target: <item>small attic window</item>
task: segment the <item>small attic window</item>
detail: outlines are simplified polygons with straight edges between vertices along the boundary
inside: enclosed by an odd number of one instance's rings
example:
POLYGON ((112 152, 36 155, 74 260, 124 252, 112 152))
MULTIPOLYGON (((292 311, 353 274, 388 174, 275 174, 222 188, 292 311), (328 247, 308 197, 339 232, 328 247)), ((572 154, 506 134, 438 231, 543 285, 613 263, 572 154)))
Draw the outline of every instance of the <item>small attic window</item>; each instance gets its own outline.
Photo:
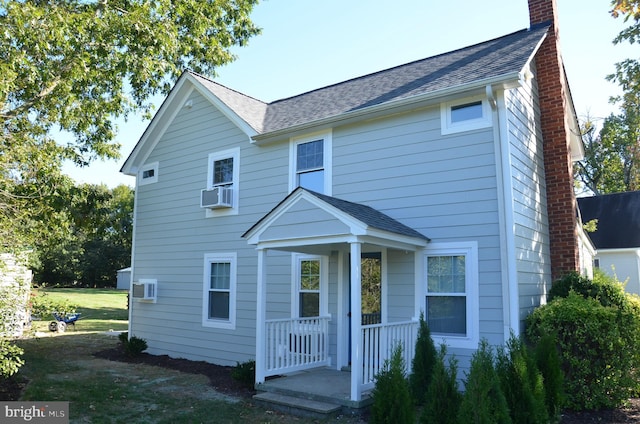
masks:
POLYGON ((483 128, 490 127, 492 123, 491 118, 491 110, 486 99, 477 96, 476 98, 466 99, 460 101, 444 103, 441 106, 441 116, 442 134, 449 134, 483 128))
POLYGON ((138 185, 144 185, 154 183, 158 181, 158 161, 153 163, 144 165, 140 170, 138 176, 138 185))
POLYGON ((455 124, 460 122, 467 121, 475 119, 481 119, 483 116, 482 105, 481 101, 474 102, 460 105, 452 106, 451 109, 451 122, 455 124))

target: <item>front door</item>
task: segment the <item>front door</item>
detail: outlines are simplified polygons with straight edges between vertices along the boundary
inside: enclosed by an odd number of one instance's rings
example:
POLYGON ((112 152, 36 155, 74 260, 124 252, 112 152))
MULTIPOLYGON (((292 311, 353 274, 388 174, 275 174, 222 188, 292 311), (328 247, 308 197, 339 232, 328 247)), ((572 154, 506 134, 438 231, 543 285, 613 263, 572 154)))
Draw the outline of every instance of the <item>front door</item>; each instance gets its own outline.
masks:
POLYGON ((356 318, 361 320, 361 325, 371 325, 381 323, 382 263, 382 256, 381 252, 368 252, 361 255, 361 300, 362 310, 354 313, 351 309, 351 283, 349 280, 349 329, 348 333, 349 341, 348 345, 349 359, 349 365, 351 362, 351 320, 356 318))

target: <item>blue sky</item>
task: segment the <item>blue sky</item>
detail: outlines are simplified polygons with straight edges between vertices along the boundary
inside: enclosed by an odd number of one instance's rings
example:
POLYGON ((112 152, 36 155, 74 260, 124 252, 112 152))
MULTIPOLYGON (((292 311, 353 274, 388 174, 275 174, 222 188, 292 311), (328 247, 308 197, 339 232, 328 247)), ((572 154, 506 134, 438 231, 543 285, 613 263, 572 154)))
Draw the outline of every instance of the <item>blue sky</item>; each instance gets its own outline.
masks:
MULTIPOLYGON (((284 98, 338 82, 491 39, 528 27, 528 0, 462 0, 447 2, 431 0, 264 0, 254 10, 252 18, 263 30, 262 34, 251 40, 248 46, 235 49, 236 61, 218 71, 217 82, 264 101, 284 98)), ((609 0, 558 0, 561 49, 577 113, 598 118, 605 117, 617 109, 607 101, 610 96, 618 93, 618 86, 605 80, 605 76, 614 71, 614 63, 630 57, 639 58, 640 46, 613 45, 612 40, 626 25, 622 19, 614 19, 609 14, 609 0)), ((127 122, 120 122, 117 140, 122 146, 120 160, 96 162, 87 168, 78 169, 70 165, 63 170, 78 182, 134 185, 134 178, 119 174, 119 169, 148 124, 134 116, 127 122)), ((163 98, 157 98, 158 107, 163 98)))

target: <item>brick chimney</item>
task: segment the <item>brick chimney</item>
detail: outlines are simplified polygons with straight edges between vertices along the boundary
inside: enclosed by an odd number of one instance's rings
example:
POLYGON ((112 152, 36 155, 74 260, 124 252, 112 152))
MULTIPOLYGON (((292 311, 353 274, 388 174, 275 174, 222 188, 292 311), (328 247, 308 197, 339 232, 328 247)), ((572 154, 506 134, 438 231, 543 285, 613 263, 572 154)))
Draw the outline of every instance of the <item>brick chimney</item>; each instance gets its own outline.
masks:
POLYGON ((569 93, 560 51, 556 0, 528 0, 531 26, 543 23, 551 24, 548 35, 537 53, 535 58, 541 115, 541 120, 545 174, 546 178, 552 276, 554 280, 569 271, 579 271, 579 254, 576 211, 577 204, 573 188, 573 168, 570 145, 570 129, 564 112, 568 110, 567 97, 569 93))

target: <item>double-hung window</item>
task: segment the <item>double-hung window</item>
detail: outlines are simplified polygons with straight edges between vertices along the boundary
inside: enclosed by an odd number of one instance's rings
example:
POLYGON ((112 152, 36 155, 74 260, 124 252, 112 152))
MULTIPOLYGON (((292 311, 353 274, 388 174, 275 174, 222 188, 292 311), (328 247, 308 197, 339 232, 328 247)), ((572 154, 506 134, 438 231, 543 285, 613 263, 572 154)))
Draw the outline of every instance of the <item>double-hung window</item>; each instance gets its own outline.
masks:
POLYGON ((234 215, 238 213, 239 183, 240 151, 240 147, 209 154, 206 190, 213 190, 217 189, 222 191, 219 195, 222 203, 228 207, 213 209, 207 208, 206 217, 210 217, 224 215, 234 215))
POLYGON ((331 179, 331 133, 323 133, 312 136, 294 139, 291 145, 291 191, 297 187, 302 187, 316 192, 330 195, 331 179))
POLYGON ((299 300, 299 317, 314 317, 320 315, 320 259, 307 259, 300 261, 299 300))
POLYGON ((308 255, 294 254, 294 283, 295 287, 293 300, 294 312, 298 317, 315 317, 323 315, 327 313, 327 305, 325 305, 327 294, 322 292, 327 289, 327 283, 323 282, 327 275, 326 262, 322 256, 312 256, 308 255))
POLYGON ((474 242, 461 244, 447 244, 430 246, 425 258, 426 276, 426 291, 424 307, 426 321, 433 336, 448 344, 460 347, 476 347, 478 338, 477 257, 477 248, 474 242))
POLYGON ((236 262, 236 253, 211 254, 205 254, 204 269, 203 314, 203 326, 235 329, 236 262))

